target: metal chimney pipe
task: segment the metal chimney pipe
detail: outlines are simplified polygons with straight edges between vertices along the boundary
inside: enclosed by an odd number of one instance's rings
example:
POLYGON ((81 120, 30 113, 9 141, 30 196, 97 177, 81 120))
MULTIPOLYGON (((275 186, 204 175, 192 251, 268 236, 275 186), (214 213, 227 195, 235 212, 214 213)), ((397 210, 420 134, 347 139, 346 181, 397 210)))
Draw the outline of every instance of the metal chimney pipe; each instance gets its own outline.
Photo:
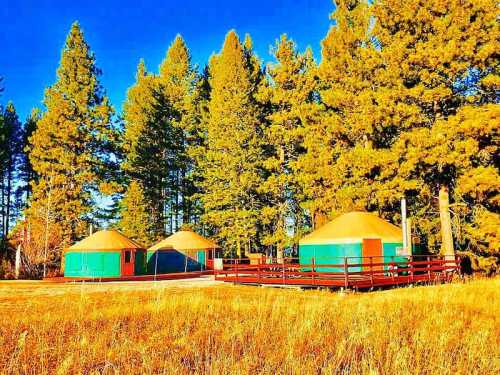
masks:
POLYGON ((406 253, 408 249, 407 229, 407 224, 406 205, 406 199, 403 197, 401 200, 401 204, 402 224, 403 244, 403 248, 406 253))

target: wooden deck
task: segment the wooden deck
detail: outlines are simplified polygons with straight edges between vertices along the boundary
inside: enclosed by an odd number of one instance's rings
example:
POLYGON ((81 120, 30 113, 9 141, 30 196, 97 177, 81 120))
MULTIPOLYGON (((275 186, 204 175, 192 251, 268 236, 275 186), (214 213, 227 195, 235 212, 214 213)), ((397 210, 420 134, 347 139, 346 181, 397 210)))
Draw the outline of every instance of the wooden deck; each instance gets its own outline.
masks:
POLYGON ((405 261, 394 262, 375 262, 371 259, 361 259, 356 263, 352 263, 347 257, 337 264, 300 264, 289 263, 261 264, 251 265, 233 261, 224 265, 224 269, 214 271, 216 280, 242 284, 287 286, 343 288, 364 289, 376 287, 410 284, 424 282, 449 282, 460 270, 459 259, 447 260, 435 257, 422 260, 409 259, 405 261), (330 272, 331 269, 341 270, 341 272, 330 272))

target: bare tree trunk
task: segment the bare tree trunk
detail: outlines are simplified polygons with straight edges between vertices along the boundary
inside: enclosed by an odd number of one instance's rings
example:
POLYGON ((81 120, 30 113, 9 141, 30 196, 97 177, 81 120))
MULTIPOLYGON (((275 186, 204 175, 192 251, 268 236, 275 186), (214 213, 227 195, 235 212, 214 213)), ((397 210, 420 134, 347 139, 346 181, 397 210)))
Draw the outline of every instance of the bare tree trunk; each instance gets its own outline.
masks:
POLYGON ((191 206, 190 208, 191 203, 189 199, 188 198, 188 184, 186 181, 186 174, 187 176, 186 168, 182 168, 181 171, 181 185, 182 207, 182 215, 183 219, 182 220, 183 224, 191 223, 190 222, 190 212, 191 206))
POLYGON ((11 205, 12 185, 12 161, 11 161, 8 167, 7 178, 7 205, 5 223, 5 236, 8 236, 10 224, 11 205))
POLYGON ((20 274, 21 256, 21 244, 18 244, 16 251, 15 262, 15 278, 18 279, 20 274))
POLYGON ((442 241, 441 246, 441 254, 445 256, 445 259, 455 259, 455 253, 453 243, 452 229, 451 224, 451 220, 449 208, 449 194, 447 186, 441 186, 439 192, 439 207, 441 227, 441 237, 442 241))
POLYGON ((0 181, 1 199, 0 203, 1 213, 1 237, 4 238, 6 237, 5 228, 5 190, 4 177, 3 173, 0 173, 0 181))
POLYGON ((163 221, 162 225, 163 233, 169 233, 168 222, 169 209, 167 197, 168 195, 167 189, 165 186, 162 188, 161 199, 162 203, 163 221))
POLYGON ((51 193, 52 181, 50 181, 49 186, 47 201, 47 205, 45 223, 45 228, 44 249, 44 255, 43 272, 43 276, 45 279, 47 273, 46 272, 46 267, 48 252, 48 245, 50 218, 51 197, 51 193))
POLYGON ((179 188, 179 172, 178 169, 175 173, 175 231, 178 231, 179 227, 179 193, 180 195, 179 188))
POLYGON ((170 175, 167 180, 170 185, 168 190, 169 192, 165 198, 165 200, 168 200, 169 210, 169 220, 170 233, 171 235, 174 231, 173 220, 173 212, 174 208, 173 206, 174 202, 172 194, 173 194, 172 183, 172 179, 170 175))

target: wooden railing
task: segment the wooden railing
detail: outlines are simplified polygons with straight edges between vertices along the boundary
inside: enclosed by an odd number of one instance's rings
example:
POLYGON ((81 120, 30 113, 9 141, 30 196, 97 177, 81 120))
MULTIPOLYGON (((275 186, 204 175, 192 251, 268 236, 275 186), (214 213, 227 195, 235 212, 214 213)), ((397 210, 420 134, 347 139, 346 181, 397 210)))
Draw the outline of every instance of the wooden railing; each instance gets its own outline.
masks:
MULTIPOLYGON (((267 259, 264 263, 249 264, 248 260, 232 259, 225 260, 223 269, 214 271, 216 280, 238 283, 291 285, 311 286, 368 288, 377 286, 406 284, 418 282, 446 281, 460 271, 460 262, 458 258, 448 259, 438 256, 394 256, 389 262, 385 261, 386 257, 350 257, 334 258, 335 263, 324 264, 319 258, 312 258, 309 264, 299 264, 297 258, 276 259, 267 259)), ((331 256, 328 261, 332 260, 331 256)))

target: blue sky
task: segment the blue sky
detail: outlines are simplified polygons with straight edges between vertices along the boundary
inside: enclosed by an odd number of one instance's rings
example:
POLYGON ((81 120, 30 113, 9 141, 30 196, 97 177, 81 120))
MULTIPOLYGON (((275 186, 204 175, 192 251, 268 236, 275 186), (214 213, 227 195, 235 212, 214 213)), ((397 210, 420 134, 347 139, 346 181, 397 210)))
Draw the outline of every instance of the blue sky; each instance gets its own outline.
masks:
POLYGON ((227 31, 235 28, 242 39, 246 32, 252 36, 256 52, 263 61, 271 60, 269 48, 282 33, 286 33, 295 40, 301 50, 311 45, 317 58, 320 54, 320 42, 326 34, 331 23, 329 16, 334 7, 331 0, 256 0, 250 1, 212 0, 155 1, 147 0, 100 0, 49 1, 45 0, 3 0, 0 9, 1 24, 0 29, 0 76, 4 77, 3 85, 5 89, 0 101, 4 105, 9 99, 13 101, 23 121, 33 106, 42 106, 44 89, 55 81, 55 74, 64 40, 72 22, 77 19, 83 29, 87 41, 96 55, 98 67, 104 71, 101 80, 116 110, 120 112, 127 89, 134 81, 136 67, 140 57, 145 59, 148 70, 156 72, 170 44, 177 33, 182 34, 190 49, 194 62, 203 67, 212 53, 219 51, 227 31))

